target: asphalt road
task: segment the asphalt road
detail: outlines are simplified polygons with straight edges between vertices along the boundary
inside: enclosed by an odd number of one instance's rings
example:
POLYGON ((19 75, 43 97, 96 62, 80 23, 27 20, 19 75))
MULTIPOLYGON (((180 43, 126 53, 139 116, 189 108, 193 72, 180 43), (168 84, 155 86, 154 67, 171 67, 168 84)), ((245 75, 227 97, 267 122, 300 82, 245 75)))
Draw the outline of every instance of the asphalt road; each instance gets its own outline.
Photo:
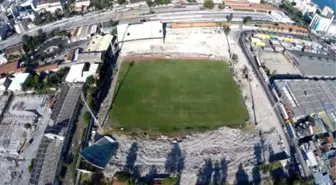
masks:
MULTIPOLYGON (((156 20, 165 22, 188 21, 225 21, 227 15, 233 13, 234 17, 232 18, 235 20, 242 20, 246 16, 246 12, 232 11, 200 11, 200 6, 189 6, 185 8, 177 8, 170 6, 163 6, 159 7, 153 7, 152 10, 156 13, 150 14, 150 9, 147 7, 140 7, 119 9, 89 13, 82 16, 77 16, 66 19, 64 19, 45 25, 36 27, 25 32, 20 34, 14 35, 10 37, 5 40, 0 42, 0 50, 12 45, 19 44, 22 40, 22 36, 25 34, 33 36, 37 34, 38 30, 41 29, 45 32, 50 32, 57 29, 62 30, 68 30, 73 29, 80 26, 93 24, 97 24, 111 20, 117 20, 121 22, 126 23, 138 22, 142 19, 151 20, 156 20)), ((267 13, 251 12, 248 16, 252 16, 253 20, 271 21, 272 19, 267 13)))
MULTIPOLYGON (((251 33, 251 31, 243 31, 240 36, 239 40, 239 44, 248 60, 250 64, 253 68, 255 72, 258 79, 262 85, 267 96, 273 107, 277 102, 275 98, 272 94, 269 84, 266 83, 262 75, 259 70, 259 69, 254 60, 254 58, 248 50, 244 42, 244 35, 247 34, 251 33)), ((301 152, 298 145, 298 141, 295 139, 292 140, 287 134, 284 134, 286 138, 287 139, 283 139, 285 144, 289 150, 290 151, 293 147, 295 151, 291 151, 290 154, 293 154, 293 152, 297 153, 300 161, 299 161, 301 165, 304 172, 305 176, 309 176, 310 173, 308 168, 304 160, 301 152)), ((285 125, 284 119, 281 114, 281 112, 278 106, 274 110, 280 123, 282 123, 282 125, 285 125)), ((285 133, 283 129, 282 128, 282 132, 285 133)))

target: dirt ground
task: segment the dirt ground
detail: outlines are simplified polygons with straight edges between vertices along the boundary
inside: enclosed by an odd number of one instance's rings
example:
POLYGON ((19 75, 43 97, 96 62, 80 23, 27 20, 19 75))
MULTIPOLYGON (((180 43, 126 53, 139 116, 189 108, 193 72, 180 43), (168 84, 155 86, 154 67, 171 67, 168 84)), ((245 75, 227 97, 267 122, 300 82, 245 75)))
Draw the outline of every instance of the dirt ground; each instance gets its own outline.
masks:
POLYGON ((259 182, 265 179, 269 178, 268 174, 262 174, 258 168, 258 164, 263 162, 267 163, 273 154, 282 151, 281 147, 279 143, 284 134, 281 129, 281 125, 277 119, 274 112, 269 113, 262 121, 261 119, 272 107, 268 100, 266 95, 247 60, 241 50, 236 43, 230 43, 232 52, 238 54, 238 61, 232 65, 231 69, 234 74, 235 79, 241 90, 242 96, 248 109, 250 117, 249 126, 243 129, 233 129, 225 127, 211 131, 189 135, 182 140, 176 143, 171 140, 164 137, 155 140, 149 139, 136 140, 120 135, 113 135, 118 142, 118 149, 115 156, 113 156, 109 164, 103 172, 108 177, 112 177, 116 171, 126 171, 138 177, 149 178, 156 174, 175 174, 179 179, 181 184, 206 184, 212 181, 214 184, 231 183, 243 183, 249 181, 259 182), (249 79, 244 79, 243 71, 246 67, 249 79))

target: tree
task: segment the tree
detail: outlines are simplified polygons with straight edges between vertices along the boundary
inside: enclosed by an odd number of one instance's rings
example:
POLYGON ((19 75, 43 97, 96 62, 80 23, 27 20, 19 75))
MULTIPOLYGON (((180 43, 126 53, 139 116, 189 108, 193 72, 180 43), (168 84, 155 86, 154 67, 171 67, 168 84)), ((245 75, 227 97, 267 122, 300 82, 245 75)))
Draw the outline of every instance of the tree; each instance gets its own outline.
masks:
POLYGON ((213 9, 215 5, 213 1, 214 0, 205 0, 204 3, 204 8, 211 9, 213 9))
POLYGON ((231 12, 230 14, 226 16, 227 22, 231 22, 233 18, 233 14, 231 12))
POLYGON ((29 123, 25 123, 24 126, 25 129, 31 129, 31 124, 29 123))
POLYGON ((245 24, 252 21, 252 17, 251 16, 247 16, 243 18, 243 24, 245 24))
POLYGON ((87 111, 83 114, 82 119, 84 124, 87 125, 89 124, 91 117, 91 116, 90 112, 87 111))
POLYGON ((90 2, 96 9, 101 10, 105 8, 111 7, 113 6, 112 2, 113 4, 113 1, 107 0, 91 0, 91 2, 90 2))
POLYGON ((293 30, 293 28, 289 28, 289 32, 292 32, 293 30))
POLYGON ((88 76, 85 83, 89 86, 90 86, 94 85, 95 81, 95 79, 92 74, 91 76, 90 74, 89 78, 88 76))
POLYGON ((154 4, 155 3, 151 0, 146 0, 147 5, 148 7, 152 7, 154 4))
POLYGON ((230 31, 231 31, 229 26, 225 26, 224 29, 225 36, 226 35, 228 35, 230 31))
POLYGON ((35 161, 35 159, 31 159, 31 162, 28 168, 29 172, 33 172, 32 171, 35 161))
POLYGON ((237 61, 238 59, 238 55, 234 53, 233 53, 231 58, 232 58, 233 61, 237 61))
POLYGON ((177 184, 178 180, 176 177, 169 177, 165 179, 162 181, 162 184, 164 185, 173 185, 177 184))
POLYGON ((218 7, 220 10, 225 8, 225 4, 223 3, 221 4, 219 4, 218 7))
POLYGON ((115 27, 111 32, 112 35, 117 35, 117 29, 115 27))
POLYGON ((117 0, 118 4, 121 5, 125 3, 127 1, 125 0, 117 0))

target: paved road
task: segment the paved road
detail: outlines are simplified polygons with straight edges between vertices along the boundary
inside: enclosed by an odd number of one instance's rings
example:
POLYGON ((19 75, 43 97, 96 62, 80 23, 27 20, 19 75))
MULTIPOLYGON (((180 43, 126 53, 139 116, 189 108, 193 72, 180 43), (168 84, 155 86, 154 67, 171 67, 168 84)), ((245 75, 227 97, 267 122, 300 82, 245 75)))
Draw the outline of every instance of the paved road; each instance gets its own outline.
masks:
MULTIPOLYGON (((80 26, 93 24, 97 24, 111 20, 117 20, 121 22, 126 23, 138 22, 142 19, 151 20, 157 20, 165 22, 188 21, 225 21, 227 15, 233 13, 235 19, 238 21, 242 20, 243 17, 247 16, 246 12, 234 11, 200 11, 198 6, 189 6, 185 8, 176 8, 169 6, 162 7, 153 7, 152 10, 156 13, 150 14, 150 9, 147 7, 137 7, 132 9, 128 8, 112 10, 104 12, 95 12, 79 16, 72 17, 68 19, 64 19, 45 25, 34 28, 26 32, 8 38, 0 43, 0 49, 3 49, 7 47, 21 42, 23 34, 32 35, 36 35, 39 29, 41 29, 45 32, 50 32, 56 29, 63 30, 68 30, 73 29, 80 26)), ((251 12, 248 16, 252 16, 253 20, 273 21, 273 19, 266 13, 255 12, 251 12)))
MULTIPOLYGON (((245 44, 244 37, 245 34, 248 34, 252 31, 243 31, 239 39, 239 44, 248 60, 250 64, 253 68, 257 75, 258 80, 259 80, 262 85, 267 96, 273 107, 277 102, 275 98, 272 94, 269 84, 265 82, 254 60, 254 58, 248 50, 247 52, 248 49, 245 44)), ((300 161, 299 161, 301 165, 304 172, 305 176, 309 176, 310 173, 308 168, 304 160, 301 152, 298 145, 298 141, 295 139, 292 140, 287 134, 284 134, 286 139, 283 139, 284 143, 288 146, 286 148, 290 149, 289 152, 293 147, 298 156, 300 161)), ((280 111, 279 106, 274 109, 280 123, 282 123, 282 125, 286 125, 280 111)), ((283 128, 282 131, 284 133, 283 128)))

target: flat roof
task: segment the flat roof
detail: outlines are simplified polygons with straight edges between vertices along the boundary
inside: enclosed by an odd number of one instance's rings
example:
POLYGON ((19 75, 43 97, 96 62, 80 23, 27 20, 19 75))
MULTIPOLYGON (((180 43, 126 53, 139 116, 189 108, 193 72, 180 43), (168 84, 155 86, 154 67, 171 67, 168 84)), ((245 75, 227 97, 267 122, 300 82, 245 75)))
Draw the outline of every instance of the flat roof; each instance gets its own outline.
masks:
POLYGON ((99 65, 100 64, 90 63, 81 63, 83 64, 78 64, 72 65, 68 74, 66 78, 66 82, 70 83, 79 82, 85 82, 88 76, 95 75, 98 69, 99 65), (89 69, 86 71, 84 71, 84 68, 86 64, 89 65, 89 69))
POLYGON ((298 50, 288 50, 289 55, 293 58, 295 63, 303 75, 308 76, 320 76, 335 77, 336 75, 336 58, 332 56, 313 53, 297 51, 298 50))
POLYGON ((76 62, 81 63, 87 62, 94 63, 102 63, 102 62, 101 58, 102 54, 101 52, 88 52, 90 53, 83 52, 85 53, 80 53, 76 56, 78 56, 76 62))
POLYGON ((109 34, 107 34, 103 36, 99 35, 94 36, 90 41, 86 49, 85 48, 85 52, 91 52, 106 51, 110 45, 113 38, 113 35, 109 34))
POLYGON ((264 63, 266 67, 270 70, 270 74, 271 73, 276 70, 276 74, 300 74, 300 72, 293 63, 290 62, 282 53, 278 53, 272 52, 263 51, 259 53, 259 58, 261 63, 264 63))
POLYGON ((336 124, 336 119, 333 118, 333 115, 336 115, 336 80, 319 80, 299 79, 294 80, 274 80, 275 86, 280 93, 286 105, 290 107, 295 117, 305 116, 309 115, 314 114, 324 115, 323 111, 328 116, 324 119, 331 119, 329 120, 333 125, 336 124))
POLYGON ((22 89, 22 84, 25 82, 29 75, 29 73, 16 73, 15 75, 14 73, 14 78, 13 78, 11 83, 9 87, 8 86, 8 90, 15 91, 21 91, 22 89))

